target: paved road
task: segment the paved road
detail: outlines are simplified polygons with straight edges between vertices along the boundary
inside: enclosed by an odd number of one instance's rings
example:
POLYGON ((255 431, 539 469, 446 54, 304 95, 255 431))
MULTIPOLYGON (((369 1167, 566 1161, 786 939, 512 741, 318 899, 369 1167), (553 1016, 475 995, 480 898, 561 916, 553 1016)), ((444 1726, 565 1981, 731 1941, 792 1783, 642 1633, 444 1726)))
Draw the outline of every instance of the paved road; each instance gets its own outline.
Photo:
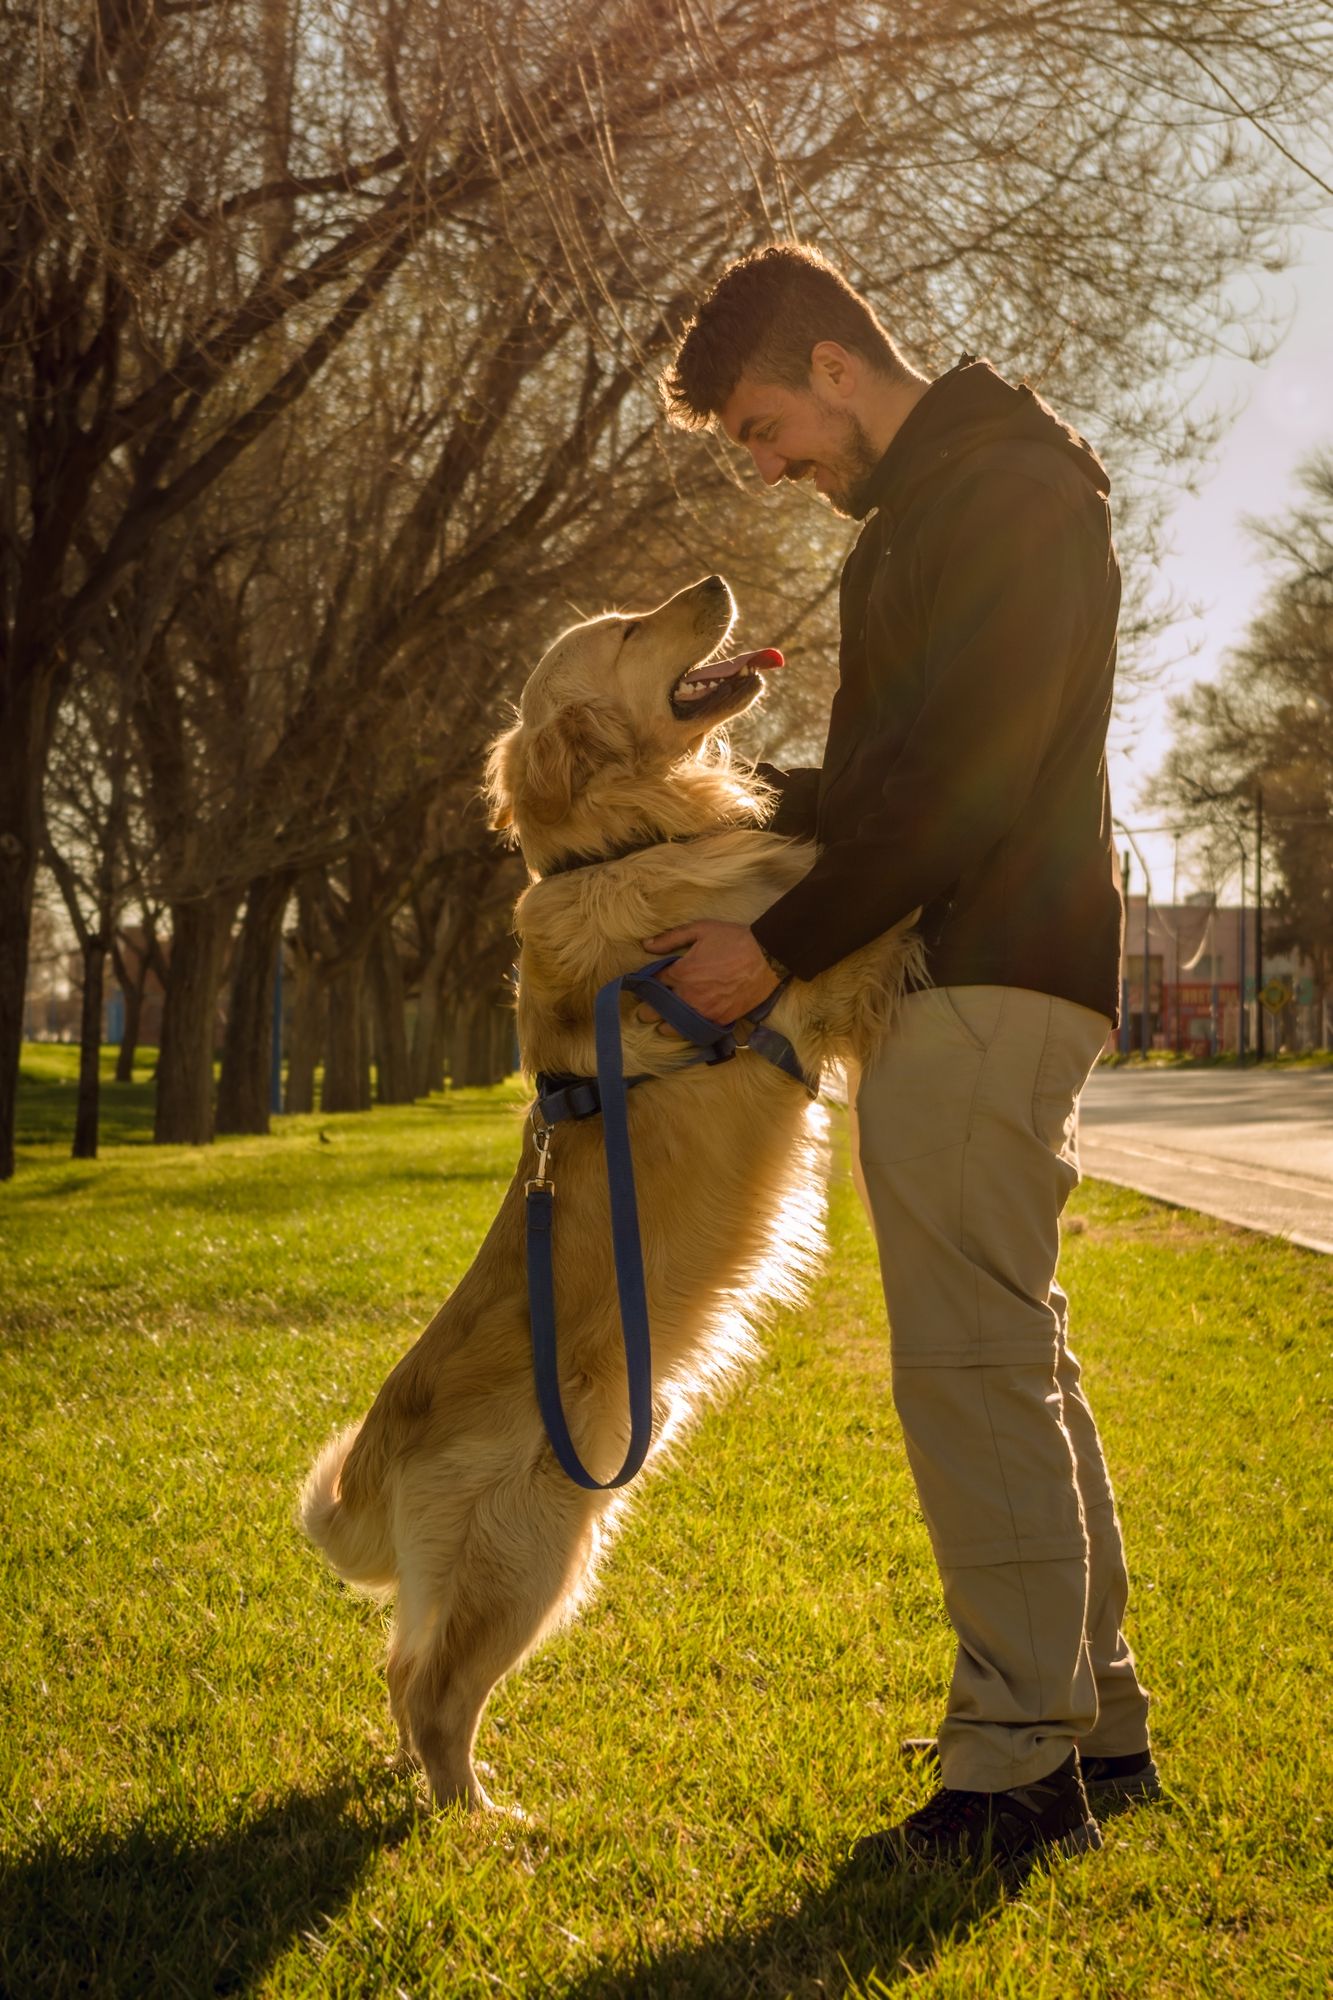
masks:
POLYGON ((1099 1068, 1088 1081, 1081 1099, 1079 1143, 1084 1172, 1325 1253, 1333 1253, 1333 1071, 1143 1071, 1099 1068))

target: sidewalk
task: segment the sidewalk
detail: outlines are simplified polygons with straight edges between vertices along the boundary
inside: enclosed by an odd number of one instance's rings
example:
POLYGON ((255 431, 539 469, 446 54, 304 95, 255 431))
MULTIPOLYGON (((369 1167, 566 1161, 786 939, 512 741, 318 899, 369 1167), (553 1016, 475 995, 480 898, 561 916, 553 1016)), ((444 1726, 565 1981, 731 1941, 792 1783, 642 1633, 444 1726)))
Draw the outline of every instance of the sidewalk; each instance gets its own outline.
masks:
POLYGON ((1283 1237, 1308 1249, 1333 1254, 1333 1071, 1157 1071, 1100 1068, 1091 1075, 1081 1098, 1079 1149, 1083 1172, 1254 1230, 1283 1237))

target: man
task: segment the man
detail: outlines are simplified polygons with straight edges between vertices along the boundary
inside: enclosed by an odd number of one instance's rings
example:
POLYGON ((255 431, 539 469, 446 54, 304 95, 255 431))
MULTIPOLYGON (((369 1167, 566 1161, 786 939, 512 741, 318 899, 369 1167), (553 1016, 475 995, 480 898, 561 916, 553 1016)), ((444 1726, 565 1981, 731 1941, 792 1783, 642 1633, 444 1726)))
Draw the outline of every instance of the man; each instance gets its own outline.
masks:
POLYGON ((733 263, 697 312, 665 384, 672 420, 690 429, 715 425, 750 454, 767 484, 808 479, 837 511, 866 520, 842 574, 840 675, 821 769, 767 774, 781 793, 774 826, 817 840, 811 873, 750 927, 706 920, 650 941, 653 951, 684 950, 670 982, 701 1013, 729 1021, 760 1002, 783 971, 810 978, 919 907, 932 985, 906 999, 897 1029, 859 1084, 859 1142, 890 1318, 895 1399, 958 1646, 946 1717, 925 1752, 938 1755, 942 1787, 922 1811, 859 1844, 863 1861, 892 1867, 1100 1846, 1092 1805, 1156 1793, 1144 1694, 1120 1629, 1128 1589, 1117 1517, 1098 1436, 1066 1338, 1066 1300, 1055 1281, 1059 1214, 1076 1180, 1076 1098, 1117 1016, 1121 916, 1105 769, 1120 592, 1103 469, 1091 450, 1031 393, 970 358, 932 384, 907 365, 865 301, 816 252, 781 244, 733 263))

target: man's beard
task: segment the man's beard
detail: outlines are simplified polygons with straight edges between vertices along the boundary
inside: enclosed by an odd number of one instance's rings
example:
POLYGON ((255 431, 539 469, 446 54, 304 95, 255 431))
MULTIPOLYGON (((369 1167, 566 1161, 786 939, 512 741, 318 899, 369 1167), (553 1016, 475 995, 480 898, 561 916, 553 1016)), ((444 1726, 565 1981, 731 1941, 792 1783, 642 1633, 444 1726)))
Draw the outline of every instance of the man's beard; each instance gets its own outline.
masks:
POLYGON ((857 518, 864 510, 858 503, 859 489, 878 465, 883 454, 876 450, 860 420, 852 413, 838 412, 837 417, 842 433, 836 454, 829 459, 803 461, 794 472, 789 468, 786 477, 799 480, 804 477, 814 463, 820 463, 836 482, 817 490, 833 511, 846 518, 857 518))

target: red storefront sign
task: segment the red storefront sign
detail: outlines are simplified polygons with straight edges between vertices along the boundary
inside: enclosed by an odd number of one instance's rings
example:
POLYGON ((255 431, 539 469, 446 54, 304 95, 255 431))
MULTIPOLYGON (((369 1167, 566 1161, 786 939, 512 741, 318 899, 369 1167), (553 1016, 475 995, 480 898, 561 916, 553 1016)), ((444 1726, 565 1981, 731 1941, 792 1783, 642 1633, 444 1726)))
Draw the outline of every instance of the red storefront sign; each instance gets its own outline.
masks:
POLYGON ((1224 1029, 1227 1013, 1239 1004, 1239 988, 1235 982, 1221 983, 1181 981, 1177 983, 1166 982, 1163 989, 1164 1015, 1162 1024, 1170 1041, 1185 1043, 1202 1039, 1213 1028, 1215 1012, 1218 1032, 1224 1029))

